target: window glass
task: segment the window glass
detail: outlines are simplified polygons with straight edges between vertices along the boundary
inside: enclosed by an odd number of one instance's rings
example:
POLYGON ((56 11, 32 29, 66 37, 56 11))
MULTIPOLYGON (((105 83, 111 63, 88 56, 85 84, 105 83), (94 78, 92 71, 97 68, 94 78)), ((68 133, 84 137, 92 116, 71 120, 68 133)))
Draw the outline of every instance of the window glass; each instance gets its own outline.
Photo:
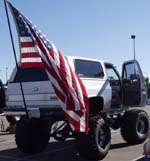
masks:
POLYGON ((75 70, 80 77, 84 77, 97 78, 102 78, 104 75, 102 67, 100 63, 95 61, 84 60, 76 59, 75 62, 75 70))
POLYGON ((20 68, 19 71, 17 71, 14 81, 15 82, 29 82, 40 81, 44 81, 49 80, 49 79, 46 72, 44 68, 20 68))
POLYGON ((123 75, 123 79, 125 79, 129 80, 136 75, 136 77, 139 76, 139 71, 137 65, 138 64, 130 63, 126 65, 124 71, 123 75))
POLYGON ((119 80, 119 78, 117 74, 116 73, 113 68, 106 68, 109 80, 119 80))

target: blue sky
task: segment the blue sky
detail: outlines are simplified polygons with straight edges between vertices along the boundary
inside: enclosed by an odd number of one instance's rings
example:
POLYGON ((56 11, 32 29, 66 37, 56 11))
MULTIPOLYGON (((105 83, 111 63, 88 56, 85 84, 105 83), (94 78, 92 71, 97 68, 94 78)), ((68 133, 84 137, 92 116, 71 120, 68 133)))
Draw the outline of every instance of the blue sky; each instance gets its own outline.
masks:
MULTIPOLYGON (((121 71, 122 62, 133 58, 133 46, 131 38, 132 33, 136 35, 136 58, 140 63, 145 76, 150 76, 150 7, 150 0, 37 0, 10 0, 11 3, 28 17, 51 41, 53 41, 57 48, 59 48, 63 55, 71 55, 102 59, 111 62, 116 65, 119 71, 121 71)), ((4 7, 3 0, 1 0, 0 3, 0 64, 0 77, 5 83, 6 77, 6 69, 7 67, 8 77, 10 75, 15 64, 8 29, 4 7)), ((11 14, 9 14, 14 38, 16 51, 19 59, 19 48, 16 29, 11 14)))

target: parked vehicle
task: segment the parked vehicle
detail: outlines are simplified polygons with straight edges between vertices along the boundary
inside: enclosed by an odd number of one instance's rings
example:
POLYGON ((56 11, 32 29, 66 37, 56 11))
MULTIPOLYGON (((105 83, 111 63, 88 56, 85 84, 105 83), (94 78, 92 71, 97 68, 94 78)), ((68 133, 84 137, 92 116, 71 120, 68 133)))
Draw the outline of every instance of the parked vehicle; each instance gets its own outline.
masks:
POLYGON ((149 97, 146 101, 146 104, 149 105, 150 105, 150 99, 149 97))
POLYGON ((5 89, 3 84, 1 80, 0 81, 0 109, 2 113, 2 110, 5 106, 5 89))
POLYGON ((43 151, 47 145, 49 140, 49 136, 53 137, 58 140, 64 140, 72 134, 76 141, 76 146, 80 154, 86 158, 91 159, 101 159, 105 157, 109 150, 111 142, 111 133, 110 128, 116 129, 120 128, 123 139, 130 144, 136 144, 143 143, 147 137, 149 126, 148 115, 142 110, 133 108, 139 106, 144 106, 146 101, 146 88, 144 78, 140 67, 137 61, 133 60, 125 62, 122 67, 122 76, 120 76, 113 64, 95 59, 84 58, 68 56, 66 58, 73 70, 78 73, 86 88, 89 98, 89 122, 90 130, 88 134, 82 133, 73 133, 66 119, 48 78, 47 74, 44 68, 22 68, 18 71, 14 69, 9 82, 6 94, 7 102, 7 106, 4 110, 7 115, 18 115, 22 116, 17 125, 16 134, 16 143, 19 149, 26 153, 35 153, 43 151), (20 85, 20 81, 22 82, 25 99, 30 118, 26 117, 20 85), (64 121, 64 125, 59 126, 58 121, 64 121))
MULTIPOLYGON (((5 98, 6 100, 5 96, 5 92, 7 89, 4 85, 0 79, 0 112, 3 116, 4 115, 3 110, 6 105, 6 101, 5 98)), ((10 125, 15 125, 20 118, 19 116, 6 116, 6 118, 10 125)))

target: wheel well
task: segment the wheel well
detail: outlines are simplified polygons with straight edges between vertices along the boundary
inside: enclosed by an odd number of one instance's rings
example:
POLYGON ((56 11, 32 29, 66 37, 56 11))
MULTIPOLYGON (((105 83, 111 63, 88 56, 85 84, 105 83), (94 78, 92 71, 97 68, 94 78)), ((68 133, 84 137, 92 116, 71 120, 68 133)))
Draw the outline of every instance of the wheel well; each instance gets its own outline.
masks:
POLYGON ((89 113, 95 114, 101 111, 102 109, 103 111, 103 106, 104 102, 102 97, 91 97, 89 100, 89 113))

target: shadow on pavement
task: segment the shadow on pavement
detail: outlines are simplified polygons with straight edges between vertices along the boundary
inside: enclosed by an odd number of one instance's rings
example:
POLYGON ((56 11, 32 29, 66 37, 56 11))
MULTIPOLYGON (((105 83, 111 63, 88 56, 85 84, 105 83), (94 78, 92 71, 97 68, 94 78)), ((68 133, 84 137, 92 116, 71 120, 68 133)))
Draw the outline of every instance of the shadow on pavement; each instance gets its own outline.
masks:
MULTIPOLYGON (((26 154, 25 154, 22 152, 17 148, 15 148, 3 150, 0 151, 0 161, 20 161, 51 161, 60 161, 64 160, 69 161, 87 161, 87 160, 83 158, 78 154, 76 149, 75 146, 75 141, 73 140, 67 140, 63 142, 59 142, 53 141, 55 142, 50 142, 44 152, 32 155, 26 154)), ((126 143, 121 143, 117 144, 112 144, 110 149, 115 149, 124 148, 128 146, 130 146, 126 143)), ((144 159, 141 159, 137 161, 141 161, 144 159)))
POLYGON ((80 156, 77 152, 75 148, 75 145, 74 140, 67 140, 69 141, 61 142, 50 142, 47 148, 46 148, 44 152, 32 155, 25 154, 22 152, 17 148, 15 148, 3 150, 0 151, 0 161, 8 161, 12 160, 23 161, 28 161, 32 160, 37 161, 50 161, 48 160, 55 161, 67 160, 70 161, 87 161, 80 157, 80 156))

